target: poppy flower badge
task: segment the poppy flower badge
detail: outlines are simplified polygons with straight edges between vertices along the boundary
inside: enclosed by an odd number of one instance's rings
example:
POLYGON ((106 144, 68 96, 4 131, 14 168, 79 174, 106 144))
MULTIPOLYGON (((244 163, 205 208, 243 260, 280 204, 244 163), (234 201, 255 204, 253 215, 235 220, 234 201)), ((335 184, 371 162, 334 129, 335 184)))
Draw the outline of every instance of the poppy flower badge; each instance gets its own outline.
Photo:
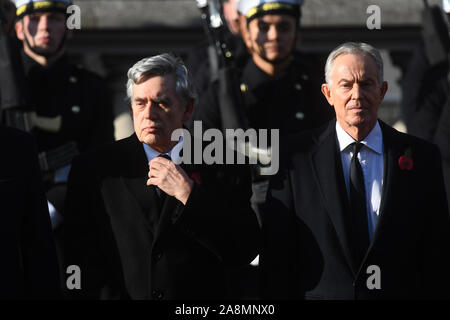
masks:
POLYGON ((410 171, 413 169, 414 165, 414 163, 412 157, 412 153, 411 148, 408 148, 405 152, 405 154, 399 157, 398 162, 398 164, 401 170, 405 170, 410 171))
POLYGON ((200 173, 196 172, 192 172, 194 173, 191 173, 191 179, 194 180, 195 183, 201 185, 202 183, 201 176, 200 178, 200 173))

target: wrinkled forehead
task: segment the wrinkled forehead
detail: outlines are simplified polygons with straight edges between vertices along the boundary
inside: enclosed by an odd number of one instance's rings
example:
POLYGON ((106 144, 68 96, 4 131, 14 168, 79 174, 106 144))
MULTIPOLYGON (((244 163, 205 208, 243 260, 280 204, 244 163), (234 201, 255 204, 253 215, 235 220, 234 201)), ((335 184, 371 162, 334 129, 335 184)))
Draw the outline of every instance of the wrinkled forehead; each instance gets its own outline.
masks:
POLYGON ((137 83, 133 87, 133 96, 141 96, 143 97, 148 95, 153 96, 171 96, 176 94, 176 86, 175 75, 171 74, 164 75, 142 75, 137 83))
POLYGON ((353 53, 349 54, 345 53, 336 57, 333 63, 331 73, 331 77, 338 80, 342 78, 349 79, 366 79, 373 78, 377 79, 378 76, 376 62, 370 55, 362 53, 353 53))

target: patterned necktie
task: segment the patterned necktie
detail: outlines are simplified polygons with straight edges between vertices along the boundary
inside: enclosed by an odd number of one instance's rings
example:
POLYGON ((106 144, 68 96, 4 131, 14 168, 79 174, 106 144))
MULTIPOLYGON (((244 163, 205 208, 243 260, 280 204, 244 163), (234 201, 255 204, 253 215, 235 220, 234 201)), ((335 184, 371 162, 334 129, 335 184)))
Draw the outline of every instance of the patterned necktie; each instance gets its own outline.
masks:
POLYGON ((370 241, 369 238, 366 202, 364 178, 361 165, 357 156, 364 144, 358 142, 352 143, 353 151, 350 167, 350 191, 351 221, 352 237, 354 260, 356 266, 359 266, 362 261, 369 246, 370 241))

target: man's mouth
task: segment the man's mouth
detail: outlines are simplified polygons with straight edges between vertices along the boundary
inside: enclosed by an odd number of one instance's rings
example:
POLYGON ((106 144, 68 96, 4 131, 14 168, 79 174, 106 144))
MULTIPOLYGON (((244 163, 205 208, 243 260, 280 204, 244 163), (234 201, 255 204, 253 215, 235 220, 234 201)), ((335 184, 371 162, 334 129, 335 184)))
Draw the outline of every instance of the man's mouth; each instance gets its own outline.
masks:
POLYGON ((49 37, 41 37, 40 39, 39 37, 39 42, 43 44, 49 44, 51 42, 51 38, 49 37))
POLYGON ((148 126, 150 127, 145 127, 144 130, 145 132, 150 133, 155 133, 159 131, 160 129, 159 127, 153 126, 148 126))

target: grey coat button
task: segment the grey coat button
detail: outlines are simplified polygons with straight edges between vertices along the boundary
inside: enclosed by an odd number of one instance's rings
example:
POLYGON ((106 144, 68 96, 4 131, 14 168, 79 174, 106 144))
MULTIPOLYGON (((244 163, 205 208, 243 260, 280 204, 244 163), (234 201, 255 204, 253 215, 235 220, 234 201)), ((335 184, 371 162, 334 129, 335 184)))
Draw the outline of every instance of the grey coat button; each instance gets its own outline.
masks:
POLYGON ((162 251, 158 251, 155 255, 155 259, 158 261, 159 260, 161 260, 163 254, 162 251))
POLYGON ((305 118, 305 114, 302 112, 298 112, 295 114, 295 118, 298 120, 303 120, 305 118))
POLYGON ((302 89, 302 85, 300 83, 296 83, 294 86, 296 90, 300 91, 302 89))
POLYGON ((69 81, 72 83, 77 83, 78 81, 77 77, 73 76, 70 76, 69 81))
POLYGON ((78 114, 80 111, 81 110, 80 106, 76 105, 75 105, 71 107, 71 111, 76 114, 78 114))

